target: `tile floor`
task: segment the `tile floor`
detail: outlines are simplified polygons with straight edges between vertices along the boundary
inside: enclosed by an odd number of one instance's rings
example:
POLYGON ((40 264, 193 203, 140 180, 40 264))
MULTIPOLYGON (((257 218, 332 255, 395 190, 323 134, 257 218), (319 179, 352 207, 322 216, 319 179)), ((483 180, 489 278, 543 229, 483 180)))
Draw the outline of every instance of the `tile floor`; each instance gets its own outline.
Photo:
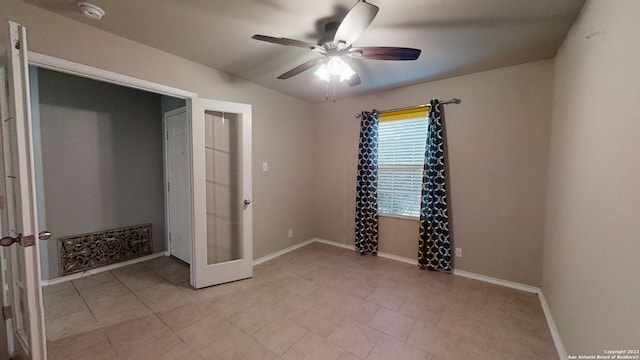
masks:
POLYGON ((44 288, 49 359, 157 359, 161 360, 220 359, 345 359, 420 359, 424 360, 497 359, 558 359, 536 295, 442 273, 418 270, 416 266, 371 256, 362 257, 352 251, 318 243, 314 243, 254 268, 254 278, 199 290, 189 288, 187 266, 167 256, 73 281, 44 288))

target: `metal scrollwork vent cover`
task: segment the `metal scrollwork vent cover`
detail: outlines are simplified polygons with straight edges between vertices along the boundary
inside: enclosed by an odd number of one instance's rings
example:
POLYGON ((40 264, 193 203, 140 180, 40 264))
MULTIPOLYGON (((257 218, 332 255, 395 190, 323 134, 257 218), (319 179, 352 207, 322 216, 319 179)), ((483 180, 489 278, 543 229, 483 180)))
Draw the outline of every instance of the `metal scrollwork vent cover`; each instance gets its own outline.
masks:
POLYGON ((98 267, 128 260, 152 253, 151 242, 151 224, 133 226, 58 238, 60 246, 60 259, 62 275, 66 275, 98 267))

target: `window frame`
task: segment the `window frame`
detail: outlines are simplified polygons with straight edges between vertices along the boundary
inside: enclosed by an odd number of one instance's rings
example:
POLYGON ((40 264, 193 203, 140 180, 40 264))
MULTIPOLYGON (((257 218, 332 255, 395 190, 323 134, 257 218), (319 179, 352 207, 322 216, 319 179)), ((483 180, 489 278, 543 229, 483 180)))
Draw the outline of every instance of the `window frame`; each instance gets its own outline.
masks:
MULTIPOLYGON (((429 107, 423 105, 379 114, 378 145, 378 207, 377 214, 380 216, 407 219, 420 219, 420 198, 422 194, 422 182, 424 163, 424 156, 428 133, 428 113, 429 107), (413 121, 413 125, 417 130, 420 124, 424 124, 417 136, 410 138, 403 150, 388 155, 390 163, 385 160, 386 154, 380 154, 381 144, 385 140, 381 135, 394 136, 386 134, 383 127, 392 123, 398 124, 398 121, 413 121), (406 190, 398 189, 388 189, 384 186, 381 192, 381 181, 387 176, 389 184, 394 184, 394 175, 397 179, 396 183, 402 181, 402 177, 407 178, 408 184, 399 184, 408 188, 412 191, 418 191, 417 196, 418 203, 407 207, 407 196, 416 196, 413 194, 407 195, 406 190), (386 175, 384 170, 395 167, 399 170, 409 168, 413 170, 393 175, 386 175), (388 200, 389 204, 385 210, 380 205, 385 203, 385 193, 391 197, 395 196, 395 199, 388 200), (408 163, 396 163, 407 159, 408 163), (419 184, 415 184, 418 178, 419 184)), ((396 137, 409 134, 410 137, 414 132, 408 133, 406 129, 396 129, 396 137)))

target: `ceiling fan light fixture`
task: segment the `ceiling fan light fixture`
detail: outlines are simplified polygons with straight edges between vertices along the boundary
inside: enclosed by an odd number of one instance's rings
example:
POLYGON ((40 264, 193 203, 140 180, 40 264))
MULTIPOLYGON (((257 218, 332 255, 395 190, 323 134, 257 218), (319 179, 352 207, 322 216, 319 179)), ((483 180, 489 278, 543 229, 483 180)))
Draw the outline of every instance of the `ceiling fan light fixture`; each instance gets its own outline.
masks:
POLYGON ((332 56, 328 62, 327 64, 329 73, 332 75, 340 75, 342 72, 345 66, 348 66, 340 57, 336 56, 332 56))
POLYGON ((349 65, 345 63, 346 66, 345 66, 340 74, 340 81, 342 82, 350 79, 355 73, 355 72, 349 65))
POLYGON ((356 73, 353 69, 338 56, 332 56, 327 63, 323 63, 314 73, 317 77, 324 81, 329 82, 332 76, 334 77, 338 77, 341 82, 349 79, 356 73))
POLYGON ((318 78, 324 81, 329 82, 330 80, 330 75, 327 64, 322 63, 319 67, 314 73, 318 78))

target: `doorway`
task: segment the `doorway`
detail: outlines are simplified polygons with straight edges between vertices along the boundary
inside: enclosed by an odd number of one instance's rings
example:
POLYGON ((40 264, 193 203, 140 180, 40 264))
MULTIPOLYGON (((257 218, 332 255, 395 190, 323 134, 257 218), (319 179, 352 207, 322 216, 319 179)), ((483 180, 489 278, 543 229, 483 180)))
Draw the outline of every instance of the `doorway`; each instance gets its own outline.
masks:
POLYGON ((168 102, 161 95, 92 80, 50 70, 32 67, 30 71, 32 111, 34 135, 34 151, 40 226, 54 234, 53 241, 42 242, 41 263, 43 280, 51 280, 111 262, 166 251, 165 227, 162 112, 164 103, 176 103, 178 99, 171 98, 168 102), (116 237, 102 238, 97 235, 83 238, 77 235, 108 231, 138 226, 142 224, 150 224, 149 244, 142 249, 116 237), (62 241, 63 236, 74 241, 62 241))
MULTIPOLYGON (((42 228, 38 221, 36 205, 36 173, 33 156, 30 161, 23 160, 33 154, 34 146, 31 137, 35 134, 29 105, 29 73, 17 69, 27 69, 28 64, 48 69, 95 79, 113 84, 123 84, 127 87, 145 90, 167 95, 176 95, 188 100, 187 105, 191 121, 190 132, 192 143, 189 165, 192 176, 191 190, 194 237, 192 254, 206 254, 207 239, 214 233, 208 230, 206 222, 205 149, 204 113, 209 112, 237 113, 241 153, 237 156, 239 170, 237 198, 230 200, 246 204, 240 208, 237 225, 239 248, 237 259, 209 265, 206 260, 193 256, 189 277, 191 286, 198 288, 252 276, 251 225, 251 173, 251 105, 201 99, 195 94, 153 83, 43 55, 27 52, 26 41, 20 41, 10 55, 10 59, 21 66, 12 66, 10 70, 12 74, 20 74, 14 80, 22 80, 6 86, 16 98, 15 104, 25 104, 12 113, 19 128, 16 138, 19 146, 14 150, 13 143, 3 142, 5 153, 11 144, 11 152, 15 151, 20 157, 19 179, 24 182, 23 187, 12 190, 7 188, 7 193, 11 198, 20 197, 33 199, 25 203, 21 211, 25 220, 23 227, 26 233, 11 237, 12 242, 20 242, 20 246, 11 244, 11 253, 23 251, 29 254, 36 254, 31 262, 27 256, 24 257, 28 280, 25 286, 34 301, 27 309, 27 316, 32 315, 34 320, 29 323, 35 335, 38 331, 42 336, 32 340, 27 350, 31 349, 36 353, 41 353, 44 348, 44 327, 40 318, 42 310, 41 293, 40 289, 41 279, 38 258, 39 248, 44 246, 40 241, 32 241, 42 228), (234 273, 235 277, 223 276, 218 275, 229 272, 234 273)), ((18 24, 11 23, 11 29, 20 32, 20 36, 25 37, 25 29, 18 24)), ((41 239, 48 237, 44 232, 40 232, 41 239)), ((11 274, 16 272, 9 269, 11 274)))

